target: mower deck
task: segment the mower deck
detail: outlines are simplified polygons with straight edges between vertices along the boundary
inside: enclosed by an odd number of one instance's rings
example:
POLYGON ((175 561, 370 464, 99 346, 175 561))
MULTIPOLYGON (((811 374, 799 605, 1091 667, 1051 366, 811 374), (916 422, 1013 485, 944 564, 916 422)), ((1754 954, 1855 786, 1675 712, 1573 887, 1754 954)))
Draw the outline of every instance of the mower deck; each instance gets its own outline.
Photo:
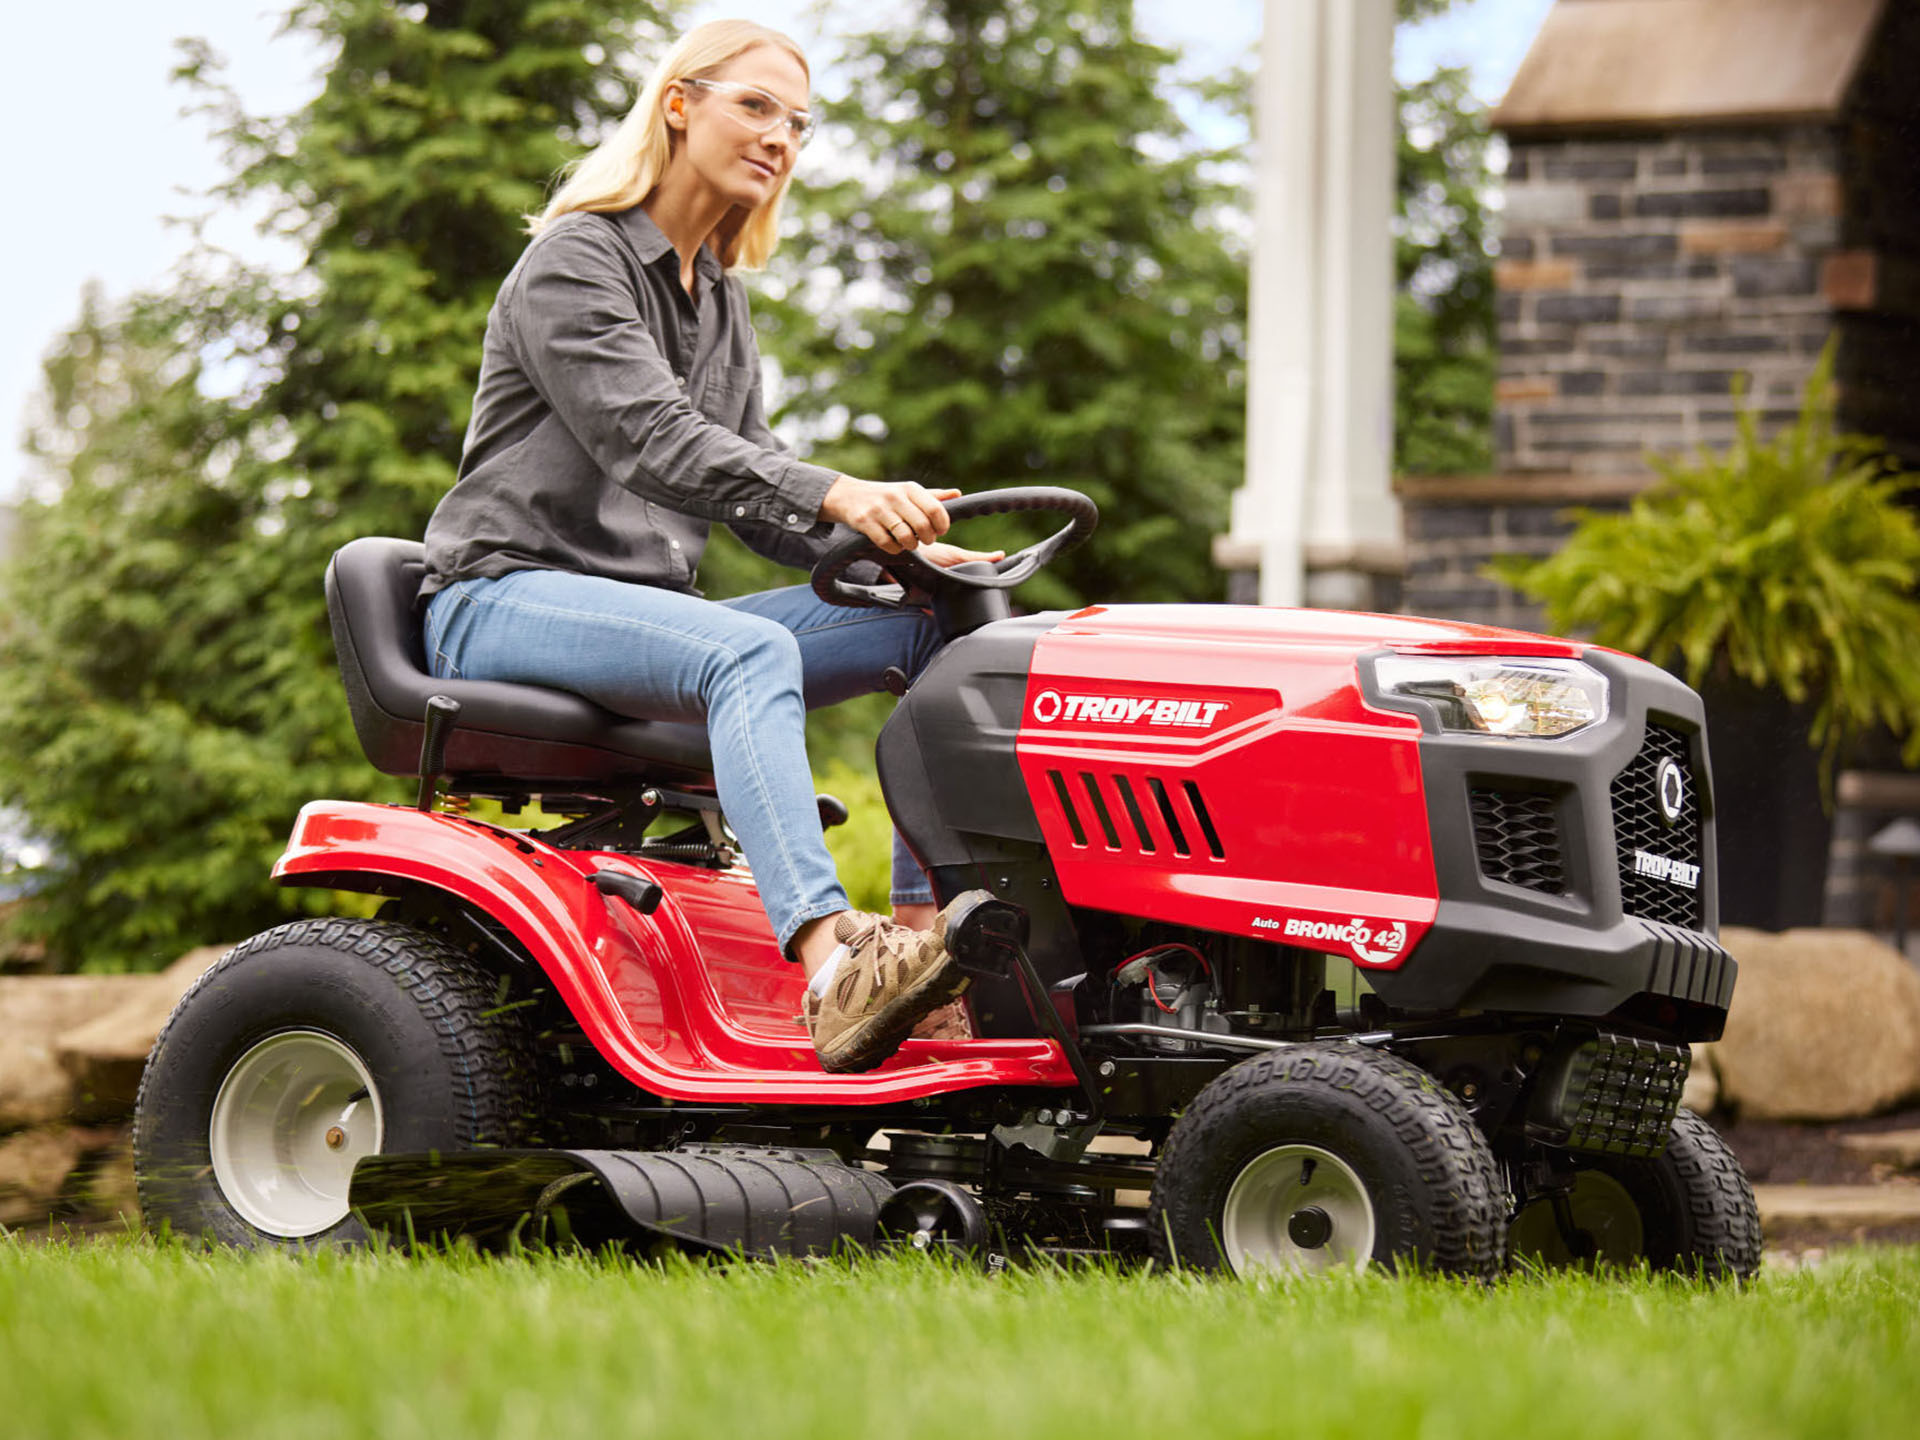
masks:
POLYGON ((842 1163, 832 1151, 705 1148, 687 1151, 513 1150, 368 1156, 354 1170, 349 1204, 371 1228, 415 1240, 454 1232, 484 1244, 502 1244, 514 1239, 602 1244, 665 1241, 695 1252, 736 1254, 760 1258, 826 1254, 848 1245, 872 1245, 880 1209, 895 1187, 878 1174, 842 1163))

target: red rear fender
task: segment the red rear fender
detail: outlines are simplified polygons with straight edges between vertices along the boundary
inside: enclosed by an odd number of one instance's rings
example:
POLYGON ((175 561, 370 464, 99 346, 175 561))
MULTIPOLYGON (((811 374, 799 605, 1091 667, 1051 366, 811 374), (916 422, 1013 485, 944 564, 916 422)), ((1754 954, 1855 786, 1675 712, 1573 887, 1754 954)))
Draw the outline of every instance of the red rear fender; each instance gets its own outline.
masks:
MULTIPOLYGON (((534 833, 504 830, 452 815, 365 803, 321 801, 303 807, 273 874, 280 883, 328 885, 395 895, 416 884, 453 895, 501 923, 545 970, 568 1007, 592 1035, 606 1037, 611 1059, 622 1041, 639 1039, 616 990, 615 977, 631 954, 658 948, 657 926, 637 923, 619 902, 610 902, 590 883, 593 866, 582 869, 572 855, 542 843, 534 833)), ((651 878, 645 868, 607 856, 607 864, 651 878)))
POLYGON ((392 895, 418 884, 455 896, 503 925, 545 971, 561 998, 611 1066, 642 1089, 665 1098, 719 1102, 880 1104, 987 1085, 1071 1085, 1072 1075, 1056 1046, 1044 1039, 979 1041, 956 1045, 912 1041, 883 1069, 860 1076, 829 1076, 820 1071, 799 1016, 803 986, 801 971, 781 958, 749 874, 679 865, 647 865, 623 854, 555 849, 533 832, 509 831, 452 815, 356 802, 319 801, 305 806, 273 874, 282 884, 330 886, 392 895), (660 884, 665 897, 650 917, 598 892, 590 877, 602 868, 620 870, 660 884))

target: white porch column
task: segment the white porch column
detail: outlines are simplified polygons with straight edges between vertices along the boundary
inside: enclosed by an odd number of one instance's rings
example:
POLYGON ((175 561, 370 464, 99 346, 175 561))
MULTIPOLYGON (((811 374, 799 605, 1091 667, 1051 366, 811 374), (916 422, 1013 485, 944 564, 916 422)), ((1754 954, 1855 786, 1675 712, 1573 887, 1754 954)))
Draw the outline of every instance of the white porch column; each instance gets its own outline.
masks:
POLYGON ((1399 510, 1391 492, 1394 118, 1392 68, 1393 0, 1266 0, 1262 57, 1256 100, 1255 236, 1250 301, 1247 474, 1233 500, 1230 533, 1215 540, 1215 559, 1229 570, 1257 569, 1260 604, 1365 607, 1373 603, 1372 574, 1398 570, 1399 510))

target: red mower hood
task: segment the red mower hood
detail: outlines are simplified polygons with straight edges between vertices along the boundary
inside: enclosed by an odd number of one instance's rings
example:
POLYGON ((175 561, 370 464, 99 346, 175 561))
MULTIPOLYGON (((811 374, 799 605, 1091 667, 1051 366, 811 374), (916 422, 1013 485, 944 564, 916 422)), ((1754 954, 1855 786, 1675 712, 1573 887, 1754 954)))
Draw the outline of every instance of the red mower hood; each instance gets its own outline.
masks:
POLYGON ((1575 659, 1588 648, 1585 644, 1508 629, 1454 621, 1327 610, 1228 605, 1170 604, 1162 605, 1092 606, 1065 617, 1055 633, 1094 634, 1181 645, 1258 646, 1269 643, 1345 650, 1356 653, 1383 648, 1425 654, 1496 654, 1575 659))

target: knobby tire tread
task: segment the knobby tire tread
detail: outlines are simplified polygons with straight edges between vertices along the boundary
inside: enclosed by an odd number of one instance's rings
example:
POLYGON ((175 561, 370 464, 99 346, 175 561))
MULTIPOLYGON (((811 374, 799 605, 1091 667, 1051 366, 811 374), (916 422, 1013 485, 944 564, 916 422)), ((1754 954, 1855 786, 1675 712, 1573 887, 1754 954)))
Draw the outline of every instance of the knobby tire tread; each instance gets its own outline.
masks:
POLYGON ((1683 1108, 1676 1116, 1663 1162, 1676 1178, 1685 1197, 1690 1245, 1674 1259, 1677 1266, 1714 1279, 1749 1279, 1759 1271, 1763 1243, 1756 1201, 1745 1171, 1724 1139, 1704 1118, 1683 1108))
MULTIPOLYGON (((470 1146, 510 1146, 521 1141, 535 1113, 535 1049, 525 1023, 515 1015, 497 1015, 495 979, 443 939, 431 933, 377 919, 320 918, 290 922, 251 937, 227 952, 187 989, 157 1036, 136 1095, 134 1149, 136 1158, 145 1152, 142 1121, 150 1114, 148 1086, 156 1070, 150 1059, 164 1052, 174 1027, 196 995, 240 966, 260 963, 274 952, 298 945, 312 945, 356 956, 393 980, 431 1024, 439 1051, 461 1083, 470 1146)), ((153 1213, 147 1174, 136 1164, 136 1191, 143 1213, 153 1213)))
MULTIPOLYGON (((1207 1086, 1175 1125, 1158 1168, 1161 1174, 1178 1174, 1216 1146, 1226 1143, 1248 1091, 1271 1086, 1320 1086, 1350 1094, 1386 1123, 1414 1160, 1431 1199, 1432 1243, 1423 1262, 1442 1272, 1488 1280, 1503 1270, 1508 1191, 1488 1144, 1462 1103, 1422 1068, 1389 1053, 1334 1043, 1298 1045, 1233 1067, 1207 1086)), ((1158 1189, 1150 1211, 1150 1237, 1156 1259, 1165 1264, 1182 1257, 1173 1256, 1158 1189)), ((1218 1254, 1206 1258, 1224 1266, 1218 1254)))

